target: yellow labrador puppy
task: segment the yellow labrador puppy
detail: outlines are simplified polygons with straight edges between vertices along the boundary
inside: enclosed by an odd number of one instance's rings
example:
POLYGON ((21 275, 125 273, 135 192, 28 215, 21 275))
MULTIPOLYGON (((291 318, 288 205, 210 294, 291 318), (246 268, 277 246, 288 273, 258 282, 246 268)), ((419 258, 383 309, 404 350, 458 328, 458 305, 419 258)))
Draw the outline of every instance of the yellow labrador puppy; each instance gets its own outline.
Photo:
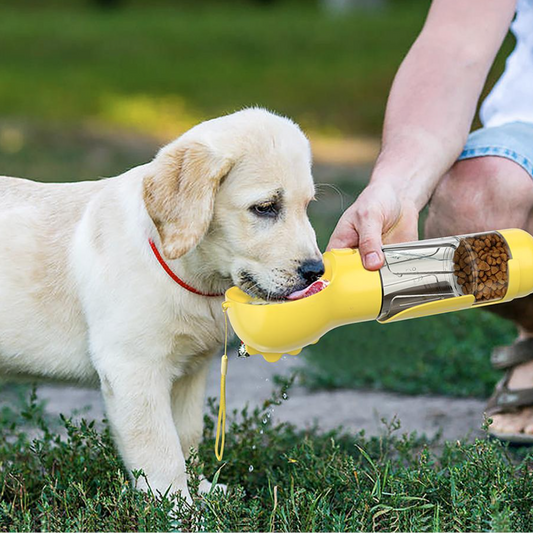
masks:
POLYGON ((128 469, 143 469, 153 490, 179 490, 189 500, 184 459, 201 437, 206 374, 211 357, 220 348, 225 333, 221 306, 224 291, 234 283, 253 295, 279 300, 311 283, 321 275, 323 267, 314 232, 305 211, 314 194, 309 143, 299 128, 291 121, 260 109, 249 109, 202 123, 162 149, 152 161, 111 179, 67 184, 47 184, 0 176, 0 373, 9 376, 21 375, 99 383, 118 448, 128 469))

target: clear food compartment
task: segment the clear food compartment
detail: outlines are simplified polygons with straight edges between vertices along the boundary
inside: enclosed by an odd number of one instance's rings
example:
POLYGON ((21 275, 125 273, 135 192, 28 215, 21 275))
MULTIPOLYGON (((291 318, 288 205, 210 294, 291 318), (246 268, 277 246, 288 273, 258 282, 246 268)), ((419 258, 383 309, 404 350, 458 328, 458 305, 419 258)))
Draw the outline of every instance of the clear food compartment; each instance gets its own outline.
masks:
POLYGON ((380 270, 383 292, 382 308, 378 320, 385 321, 405 310, 425 303, 472 294, 475 298, 475 305, 499 300, 505 297, 508 285, 508 261, 511 257, 507 242, 497 231, 476 234, 457 236, 384 246, 385 265, 380 270))

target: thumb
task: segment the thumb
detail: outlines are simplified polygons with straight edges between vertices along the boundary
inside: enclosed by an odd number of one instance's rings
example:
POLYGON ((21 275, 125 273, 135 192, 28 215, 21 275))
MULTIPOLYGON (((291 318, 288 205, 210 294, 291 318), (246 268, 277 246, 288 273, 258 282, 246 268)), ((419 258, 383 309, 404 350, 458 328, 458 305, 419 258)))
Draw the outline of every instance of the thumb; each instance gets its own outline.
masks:
POLYGON ((364 267, 368 270, 378 270, 384 265, 384 259, 382 249, 382 225, 378 217, 367 216, 358 224, 359 242, 359 249, 362 259, 364 267))

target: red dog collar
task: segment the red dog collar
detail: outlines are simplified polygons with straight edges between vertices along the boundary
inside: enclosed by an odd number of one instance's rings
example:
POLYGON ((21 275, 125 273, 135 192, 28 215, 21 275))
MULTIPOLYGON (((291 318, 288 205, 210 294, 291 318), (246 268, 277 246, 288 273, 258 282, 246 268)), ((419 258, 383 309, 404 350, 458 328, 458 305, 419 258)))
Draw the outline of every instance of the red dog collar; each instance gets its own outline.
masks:
POLYGON ((223 296, 224 293, 212 294, 202 292, 189 285, 178 277, 170 268, 161 255, 158 250, 154 242, 149 238, 149 243, 152 250, 156 258, 162 267, 169 276, 172 279, 179 285, 183 288, 190 292, 201 296, 210 297, 218 297, 223 296))

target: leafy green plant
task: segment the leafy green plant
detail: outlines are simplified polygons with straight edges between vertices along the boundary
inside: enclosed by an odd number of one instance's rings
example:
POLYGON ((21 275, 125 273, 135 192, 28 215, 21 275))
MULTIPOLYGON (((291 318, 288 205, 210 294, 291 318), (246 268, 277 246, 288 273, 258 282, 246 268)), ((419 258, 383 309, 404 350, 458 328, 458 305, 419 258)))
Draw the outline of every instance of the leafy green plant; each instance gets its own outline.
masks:
POLYGON ((135 491, 116 453, 106 423, 98 431, 94 422, 74 422, 63 417, 57 427, 45 418, 34 395, 21 413, 27 424, 1 423, 0 428, 0 531, 54 530, 59 531, 188 531, 350 531, 363 530, 390 531, 489 530, 524 531, 533 528, 532 454, 526 451, 512 453, 500 444, 489 441, 437 443, 412 435, 401 435, 398 421, 391 421, 384 437, 367 439, 364 434, 348 435, 339 430, 323 434, 315 427, 304 432, 286 424, 274 424, 269 416, 274 405, 282 400, 283 392, 278 394, 256 410, 245 409, 231 415, 224 463, 218 463, 213 455, 215 403, 211 402, 212 412, 206 418, 205 434, 198 453, 193 454, 188 465, 194 505, 190 507, 174 495, 147 494, 135 491), (195 492, 201 472, 230 486, 226 495, 214 488, 210 494, 200 496, 195 492))
MULTIPOLYGON (((122 9, 112 10, 85 9, 86 0, 39 2, 35 0, 14 2, 2 0, 0 4, 2 27, 0 34, 0 115, 76 123, 88 120, 172 137, 199 120, 235 110, 247 105, 263 105, 293 117, 308 128, 336 134, 376 135, 380 133, 386 99, 395 71, 420 30, 428 7, 427 2, 389 2, 388 8, 371 12, 362 10, 342 16, 329 16, 310 2, 280 2, 268 9, 243 2, 213 2, 208 6, 199 2, 151 2, 136 0, 122 9)), ((501 71, 506 53, 500 55, 495 71, 501 71)))

